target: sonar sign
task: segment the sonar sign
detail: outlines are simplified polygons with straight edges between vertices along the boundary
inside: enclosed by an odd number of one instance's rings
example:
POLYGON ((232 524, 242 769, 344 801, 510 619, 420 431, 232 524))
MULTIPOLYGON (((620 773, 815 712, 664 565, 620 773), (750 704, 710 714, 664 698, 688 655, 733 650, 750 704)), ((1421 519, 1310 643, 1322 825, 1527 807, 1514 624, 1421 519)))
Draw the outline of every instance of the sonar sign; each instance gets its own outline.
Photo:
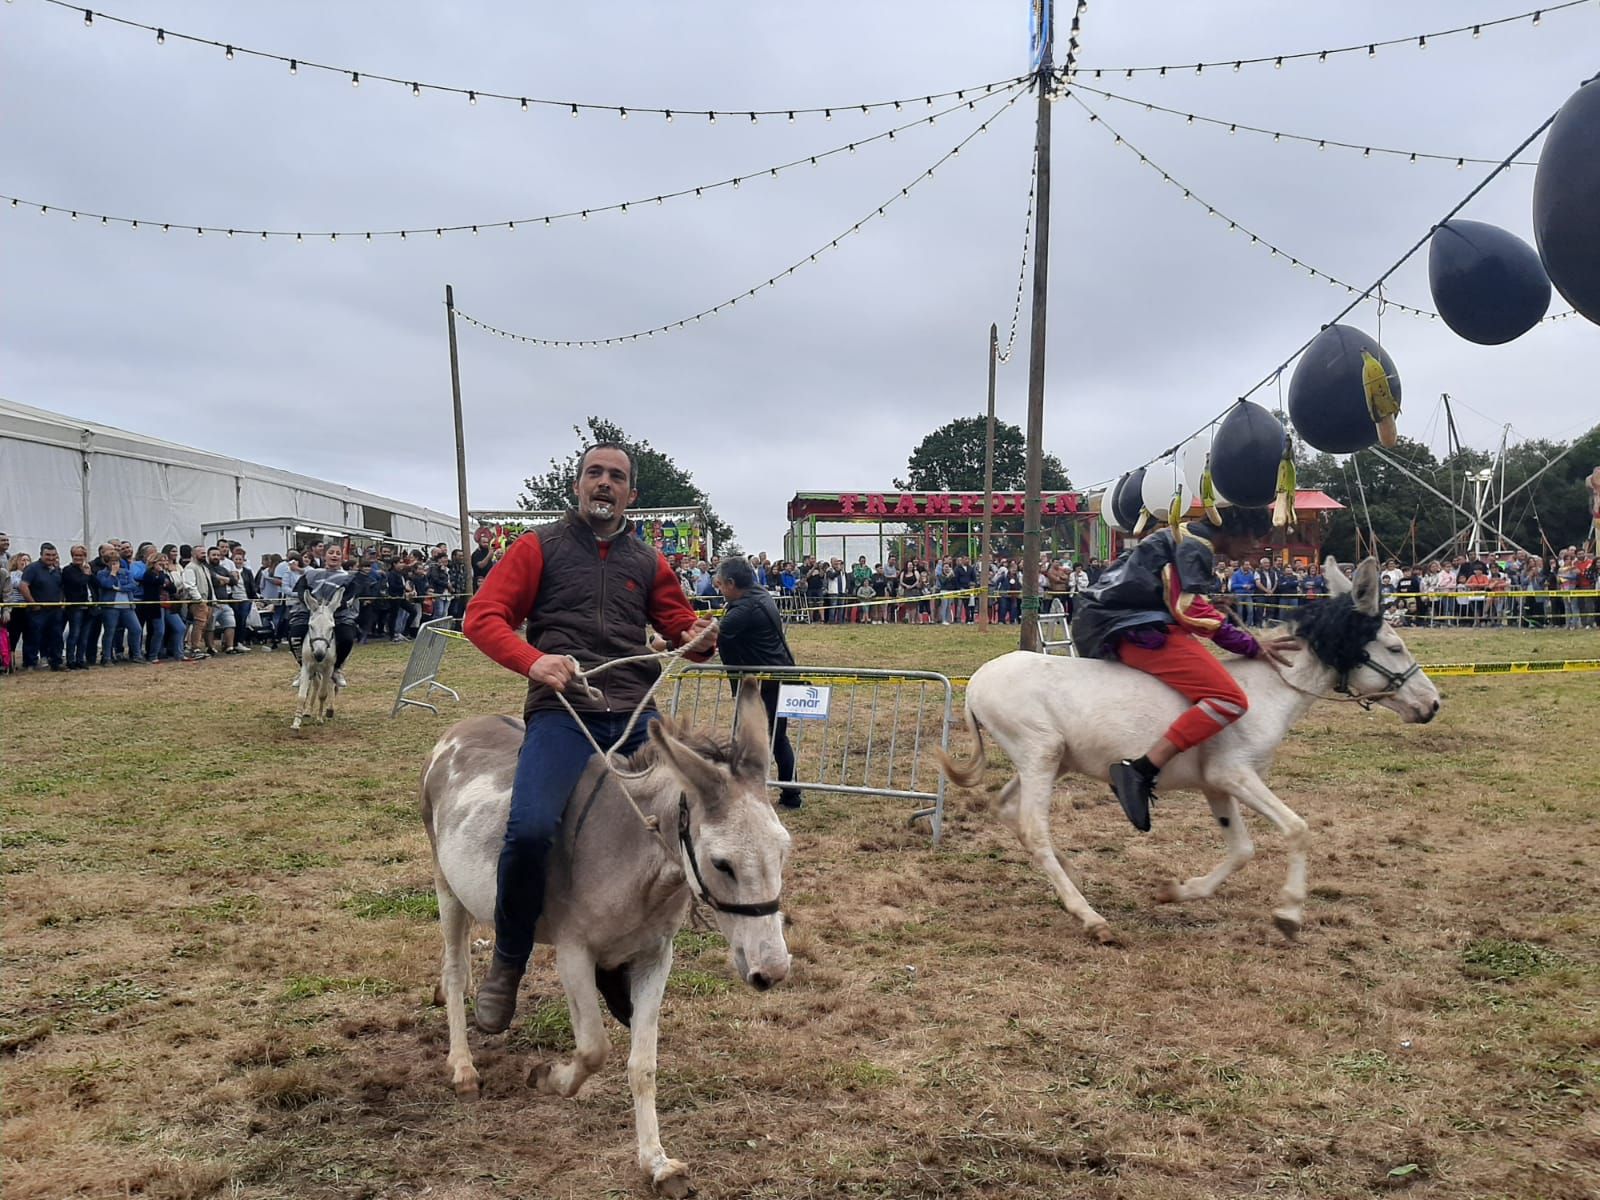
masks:
POLYGON ((830 688, 798 684, 781 684, 779 690, 776 716, 780 718, 797 719, 826 719, 829 711, 830 688))

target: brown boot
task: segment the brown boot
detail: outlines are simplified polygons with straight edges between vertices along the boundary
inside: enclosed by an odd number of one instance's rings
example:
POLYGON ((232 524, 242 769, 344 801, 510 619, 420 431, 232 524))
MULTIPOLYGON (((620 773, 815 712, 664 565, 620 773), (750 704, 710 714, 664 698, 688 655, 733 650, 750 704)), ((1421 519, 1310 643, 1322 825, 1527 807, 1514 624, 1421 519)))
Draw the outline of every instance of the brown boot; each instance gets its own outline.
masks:
POLYGON ((525 968, 511 963, 495 955, 491 967, 478 988, 474 1005, 474 1022, 481 1031, 488 1034, 499 1034, 509 1028, 515 1012, 519 987, 525 968))

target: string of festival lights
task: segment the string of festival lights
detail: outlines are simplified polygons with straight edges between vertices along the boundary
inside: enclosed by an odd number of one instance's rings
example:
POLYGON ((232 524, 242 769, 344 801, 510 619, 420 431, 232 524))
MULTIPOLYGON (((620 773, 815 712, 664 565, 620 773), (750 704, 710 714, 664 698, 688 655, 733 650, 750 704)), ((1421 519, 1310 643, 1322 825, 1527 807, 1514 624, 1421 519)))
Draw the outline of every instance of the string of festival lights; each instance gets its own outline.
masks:
POLYGON ((47 5, 80 15, 85 26, 92 28, 108 24, 153 34, 155 45, 163 46, 170 41, 222 51, 227 61, 243 58, 282 63, 291 77, 304 72, 330 74, 344 78, 354 87, 372 83, 400 87, 419 99, 425 94, 448 95, 464 99, 471 105, 492 101, 515 104, 523 111, 542 109, 564 111, 574 118, 584 113, 611 114, 625 120, 631 115, 658 117, 670 123, 676 118, 697 119, 715 125, 719 119, 757 123, 762 117, 792 120, 804 116, 821 116, 826 120, 855 111, 863 115, 878 109, 892 108, 895 112, 917 103, 927 108, 944 99, 966 100, 969 95, 992 92, 1029 81, 1032 76, 1021 76, 960 89, 872 102, 768 108, 704 108, 643 106, 520 95, 483 88, 433 83, 379 72, 329 64, 300 56, 248 47, 145 23, 61 0, 41 0, 47 5))
MULTIPOLYGON (((1314 145, 1320 150, 1331 148, 1361 152, 1362 157, 1369 158, 1375 155, 1400 157, 1415 163, 1422 161, 1452 162, 1459 170, 1467 164, 1496 165, 1502 160, 1462 155, 1415 151, 1292 133, 1206 116, 1091 87, 1078 78, 1070 84, 1074 90, 1156 112, 1184 118, 1187 125, 1202 124, 1225 128, 1231 134, 1244 133, 1268 136, 1276 143, 1295 142, 1314 145)), ((1521 167, 1537 166, 1537 160, 1520 159, 1509 165, 1521 167)))
POLYGON ((915 188, 930 178, 951 159, 958 157, 962 148, 987 131, 992 123, 1015 105, 1028 91, 1020 86, 1012 88, 1010 97, 943 155, 874 209, 823 245, 765 280, 719 303, 682 318, 625 334, 589 339, 556 339, 523 334, 499 327, 470 315, 457 306, 454 312, 458 318, 487 333, 524 344, 556 348, 600 348, 646 339, 681 329, 736 306, 739 300, 750 298, 773 287, 805 266, 816 262, 820 255, 837 248, 848 237, 859 232, 874 219, 882 218, 895 203, 908 197, 915 188))
POLYGON ((896 135, 936 122, 938 118, 966 109, 975 109, 977 101, 1011 90, 1000 88, 869 136, 768 167, 699 185, 612 203, 512 219, 386 229, 321 231, 264 229, 217 223, 206 224, 105 214, 0 193, 0 202, 8 202, 12 209, 27 208, 103 226, 112 225, 194 233, 295 241, 400 239, 461 233, 474 235, 482 231, 514 231, 520 226, 550 225, 559 221, 588 220, 590 216, 611 213, 625 213, 642 206, 693 197, 723 189, 738 190, 743 182, 778 177, 781 173, 839 156, 852 154, 870 144, 894 142, 896 135))
MULTIPOLYGON (((1317 332, 1305 340, 1231 404, 1169 447, 1141 463, 1139 467, 1147 467, 1175 453, 1180 446, 1217 425, 1233 405, 1244 402, 1268 385, 1282 380, 1283 374, 1326 328, 1341 321, 1360 305, 1370 299, 1377 299, 1380 314, 1388 302, 1382 297, 1382 288, 1389 278, 1429 243, 1435 230, 1456 216, 1496 178, 1555 121, 1557 113, 1552 112, 1458 202, 1436 222, 1369 285, 1326 322, 1319 324, 1317 332)), ((1545 317, 1542 323, 1572 318, 1576 314, 1573 310, 1545 317)), ((1086 492, 1109 483, 1109 479, 1089 486, 1086 492)), ((1583 81, 1587 84, 1600 80, 1600 74, 1583 81)))
MULTIPOLYGON (((1305 270, 1309 276, 1327 281, 1332 286, 1344 288, 1351 295, 1362 295, 1364 290, 1313 266, 1247 227, 1209 203, 1130 142, 1076 95, 1073 88, 1064 94, 1086 113, 1090 123, 1098 125, 1113 137, 1115 144, 1136 155, 1140 163, 1160 175, 1163 181, 1181 192, 1184 199, 1206 210, 1207 214, 1225 222, 1228 230, 1248 236, 1250 245, 1258 245, 1268 250, 1270 257, 1281 258, 1292 268, 1305 270)), ((1436 312, 1386 299, 1385 304, 1410 315, 1432 319, 1439 318, 1436 312)))
POLYGON ((1010 321, 1009 332, 1003 349, 997 351, 997 361, 1004 364, 1010 360, 1019 328, 1021 310, 1026 287, 1028 263, 1035 209, 1037 178, 1037 156, 1031 162, 1019 271, 1013 310, 1010 321))
POLYGON ((1476 40, 1484 30, 1525 22, 1533 27, 1541 26, 1543 17, 1587 4, 1592 5, 1593 0, 1565 0, 1557 3, 1503 17, 1416 35, 1363 42, 1332 48, 1190 63, 1171 63, 1159 65, 1078 68, 1075 74, 1098 79, 1105 75, 1121 75, 1127 79, 1145 73, 1165 78, 1169 73, 1203 74, 1206 69, 1230 69, 1237 73, 1245 67, 1269 64, 1281 69, 1286 63, 1308 61, 1325 62, 1332 57, 1361 53, 1372 59, 1379 49, 1404 45, 1424 51, 1432 43, 1445 38, 1468 34, 1476 40))

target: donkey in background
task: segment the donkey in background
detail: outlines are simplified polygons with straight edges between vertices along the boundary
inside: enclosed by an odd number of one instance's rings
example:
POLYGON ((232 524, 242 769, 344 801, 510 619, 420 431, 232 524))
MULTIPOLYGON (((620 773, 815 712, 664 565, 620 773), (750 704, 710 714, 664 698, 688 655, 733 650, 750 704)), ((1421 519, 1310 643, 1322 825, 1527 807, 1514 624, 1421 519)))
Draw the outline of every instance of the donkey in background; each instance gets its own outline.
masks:
POLYGON ((308 628, 302 647, 296 711, 291 728, 298 731, 306 717, 313 717, 319 723, 334 716, 334 700, 336 692, 334 677, 336 656, 335 637, 335 615, 343 599, 344 591, 340 587, 330 600, 322 601, 309 588, 304 597, 310 615, 308 628))
MULTIPOLYGON (((1291 668, 1278 667, 1265 658, 1226 661, 1250 701, 1245 715, 1213 737, 1173 759, 1160 773, 1160 791, 1201 790, 1226 839, 1226 857, 1207 875, 1162 884, 1157 900, 1179 902, 1208 897, 1254 853, 1240 813, 1241 804, 1269 820, 1288 841, 1289 873, 1273 920, 1286 937, 1294 937, 1302 926, 1309 830, 1305 821, 1268 788, 1264 778, 1286 733, 1318 699, 1338 697, 1394 710, 1408 723, 1429 722, 1439 709, 1439 694, 1394 630, 1381 620, 1378 561, 1368 557, 1349 579, 1331 557, 1324 565, 1330 597, 1296 610, 1289 625, 1306 646, 1291 668)), ((1047 876, 1064 906, 1103 944, 1117 940, 1107 921, 1088 904, 1059 861, 1050 836, 1049 815, 1054 779, 1071 772, 1106 781, 1111 764, 1141 753, 1153 734, 1174 720, 1189 702, 1155 678, 1110 661, 1051 657, 1019 650, 989 661, 974 674, 966 692, 966 722, 976 741, 972 759, 963 765, 938 752, 946 776, 963 787, 979 784, 985 769, 984 734, 987 730, 1018 770, 1001 791, 999 817, 1013 829, 1035 866, 1047 876)))
MULTIPOLYGON (((608 1049, 600 1001, 632 1032, 627 1074, 634 1101, 638 1163, 659 1193, 675 1198, 692 1194, 687 1167, 662 1149, 655 1103, 658 1025, 676 935, 696 896, 707 904, 730 947, 731 964, 744 982, 762 991, 785 979, 791 966, 779 904, 789 840, 765 788, 770 755, 765 714, 757 683, 740 684, 734 739, 725 744, 682 731, 665 717, 652 721, 649 743, 628 761, 623 778, 596 755, 577 785, 551 853, 547 897, 536 940, 555 947, 557 973, 566 994, 576 1046, 571 1060, 535 1065, 528 1082, 542 1092, 570 1098, 604 1063, 608 1049)), ((440 989, 450 1025, 448 1066, 458 1095, 476 1098, 480 1085, 468 1042, 465 996, 469 983, 469 932, 473 920, 492 925, 497 889, 497 866, 525 724, 520 719, 490 715, 459 721, 438 741, 422 774, 422 818, 430 838, 444 947, 440 989)))

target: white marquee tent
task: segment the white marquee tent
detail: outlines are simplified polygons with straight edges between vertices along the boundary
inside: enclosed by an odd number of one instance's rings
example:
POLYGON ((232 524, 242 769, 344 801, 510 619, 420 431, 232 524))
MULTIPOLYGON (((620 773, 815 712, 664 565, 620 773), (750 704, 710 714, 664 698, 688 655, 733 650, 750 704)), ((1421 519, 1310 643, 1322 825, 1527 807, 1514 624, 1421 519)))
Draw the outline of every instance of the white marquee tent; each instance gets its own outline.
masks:
POLYGON ((292 521, 332 532, 361 531, 402 546, 460 542, 456 517, 317 479, 171 443, 0 399, 0 530, 10 535, 13 551, 36 553, 40 542, 93 544, 112 537, 158 543, 200 543, 202 525, 225 523, 277 525, 292 521))

